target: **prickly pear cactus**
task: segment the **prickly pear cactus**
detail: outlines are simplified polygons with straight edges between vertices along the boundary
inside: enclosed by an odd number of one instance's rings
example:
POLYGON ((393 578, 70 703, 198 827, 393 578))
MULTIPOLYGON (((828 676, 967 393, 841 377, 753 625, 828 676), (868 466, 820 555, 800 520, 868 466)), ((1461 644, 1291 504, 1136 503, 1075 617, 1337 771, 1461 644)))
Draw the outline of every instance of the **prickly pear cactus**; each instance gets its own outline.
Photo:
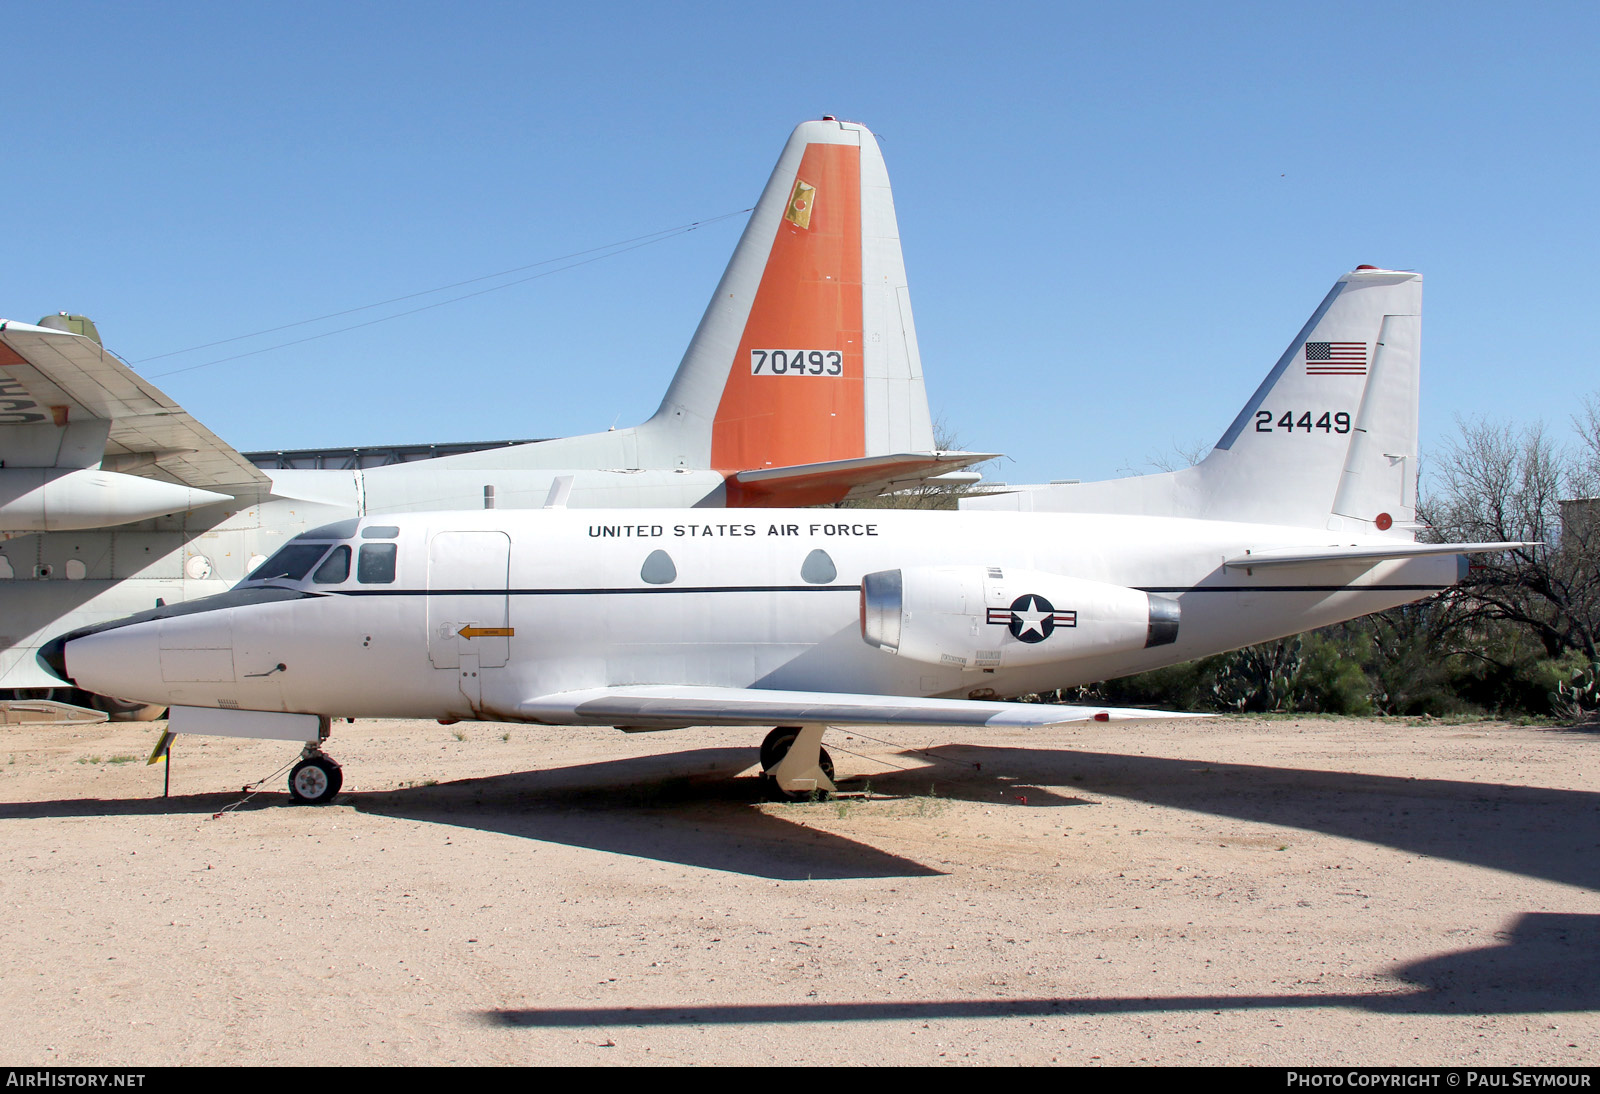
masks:
POLYGON ((1558 683, 1556 691, 1549 694, 1552 709, 1559 718, 1575 721, 1585 720, 1600 710, 1600 662, 1592 662, 1586 667, 1575 671, 1569 681, 1558 683))

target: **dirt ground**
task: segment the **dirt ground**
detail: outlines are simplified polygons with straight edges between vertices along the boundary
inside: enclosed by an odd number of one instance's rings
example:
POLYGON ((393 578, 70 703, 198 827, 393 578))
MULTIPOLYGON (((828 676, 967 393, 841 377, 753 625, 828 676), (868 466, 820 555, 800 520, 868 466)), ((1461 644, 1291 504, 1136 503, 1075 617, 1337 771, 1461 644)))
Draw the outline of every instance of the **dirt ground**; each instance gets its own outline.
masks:
POLYGON ((871 785, 865 798, 793 805, 761 804, 753 765, 760 732, 711 728, 628 737, 615 731, 371 721, 337 725, 328 750, 345 765, 345 790, 331 807, 291 807, 280 773, 244 803, 239 788, 294 759, 293 744, 180 738, 165 801, 162 767, 144 765, 160 724, 9 728, 0 757, 0 905, 7 917, 0 1062, 13 1065, 530 1063, 593 1064, 1595 1064, 1600 1023, 1600 734, 1572 729, 1310 719, 1121 724, 975 734, 958 744, 923 730, 827 737, 840 774, 871 785))

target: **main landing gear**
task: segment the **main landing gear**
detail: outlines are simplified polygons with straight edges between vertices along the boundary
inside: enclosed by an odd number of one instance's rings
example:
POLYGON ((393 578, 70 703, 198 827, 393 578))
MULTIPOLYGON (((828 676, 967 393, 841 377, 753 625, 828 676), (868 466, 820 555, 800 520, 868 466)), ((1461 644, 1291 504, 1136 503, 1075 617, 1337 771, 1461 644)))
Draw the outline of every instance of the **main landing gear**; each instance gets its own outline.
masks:
POLYGON ((821 744, 825 725, 776 727, 765 737, 760 749, 760 759, 765 787, 772 796, 793 801, 805 800, 814 796, 824 798, 838 789, 833 781, 834 769, 830 756, 821 744))
POLYGON ((293 803, 318 805, 328 803, 342 788, 342 770, 339 764, 323 753, 314 745, 308 744, 302 754, 302 759, 291 771, 288 782, 290 796, 293 803))

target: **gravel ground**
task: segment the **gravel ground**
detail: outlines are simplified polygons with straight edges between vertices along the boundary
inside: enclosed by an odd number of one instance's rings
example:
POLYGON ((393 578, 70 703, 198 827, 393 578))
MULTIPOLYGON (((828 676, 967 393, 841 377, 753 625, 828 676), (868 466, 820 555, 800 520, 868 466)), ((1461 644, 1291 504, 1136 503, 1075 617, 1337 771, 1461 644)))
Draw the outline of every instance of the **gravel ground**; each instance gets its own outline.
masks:
POLYGON ((1600 734, 1572 729, 1365 720, 1264 719, 987 732, 956 744, 923 730, 828 735, 837 767, 865 796, 799 805, 761 804, 753 764, 760 731, 701 729, 646 735, 505 725, 367 721, 337 726, 328 750, 345 765, 345 790, 331 807, 290 807, 280 774, 247 801, 238 789, 293 759, 292 744, 185 738, 177 742, 170 799, 161 798, 163 768, 143 764, 160 724, 10 728, 0 761, 0 903, 7 915, 0 1064, 33 1065, 525 1063, 1594 1065, 1600 1023, 1600 734))

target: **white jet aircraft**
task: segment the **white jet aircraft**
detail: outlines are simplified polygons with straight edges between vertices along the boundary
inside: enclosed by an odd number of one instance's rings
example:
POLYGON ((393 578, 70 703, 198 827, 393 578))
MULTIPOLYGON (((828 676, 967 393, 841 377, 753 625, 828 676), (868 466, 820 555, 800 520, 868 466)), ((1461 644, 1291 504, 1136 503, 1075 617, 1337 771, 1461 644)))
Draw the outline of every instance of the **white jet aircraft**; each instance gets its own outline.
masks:
MULTIPOLYGON (((934 479, 974 480, 977 473, 956 471, 988 455, 936 451, 887 172, 874 136, 862 126, 829 119, 801 124, 790 137, 657 413, 638 427, 382 466, 336 470, 259 469, 102 347, 90 324, 65 316, 36 325, 0 321, 0 556, 0 698, 58 686, 33 656, 44 641, 66 630, 114 619, 160 603, 174 605, 228 589, 301 530, 342 518, 455 508, 814 505, 904 488, 934 479)), ((115 711, 129 706, 101 695, 70 697, 115 711)))
POLYGON ((339 768, 320 751, 332 716, 477 719, 654 730, 704 724, 773 725, 760 760, 783 792, 833 789, 821 740, 826 725, 1048 725, 1091 718, 1161 715, 992 701, 1137 672, 1310 629, 1419 599, 1458 581, 1469 554, 1515 544, 1418 544, 1413 537, 1421 280, 1416 274, 1363 267, 1341 278, 1204 463, 1191 471, 1098 484, 1097 510, 1059 513, 795 510, 713 515, 680 511, 451 512, 349 520, 302 534, 227 594, 64 635, 40 654, 57 675, 80 686, 172 705, 172 731, 274 736, 308 742, 289 784, 296 800, 325 801, 340 786, 339 768))

